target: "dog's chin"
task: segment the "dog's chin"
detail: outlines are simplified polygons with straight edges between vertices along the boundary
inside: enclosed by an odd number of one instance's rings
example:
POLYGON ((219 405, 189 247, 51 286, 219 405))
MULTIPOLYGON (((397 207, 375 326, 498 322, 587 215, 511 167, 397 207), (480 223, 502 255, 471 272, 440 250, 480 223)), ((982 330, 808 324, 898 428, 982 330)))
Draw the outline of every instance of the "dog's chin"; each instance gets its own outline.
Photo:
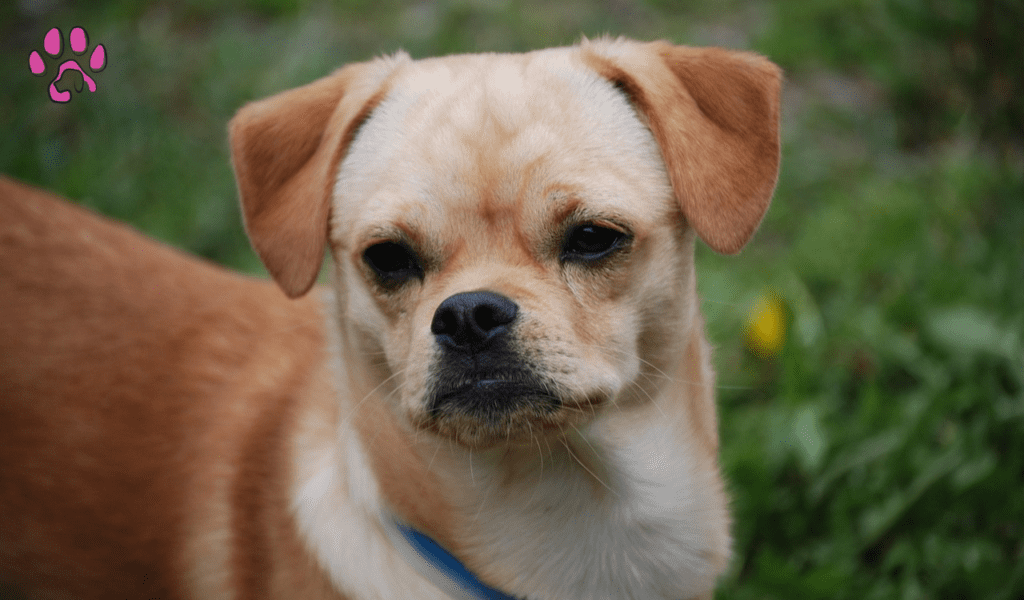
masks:
POLYGON ((556 437, 591 420, 604 402, 603 396, 596 395, 584 402, 567 401, 542 388, 506 384, 486 380, 433 394, 427 404, 430 408, 412 419, 415 427, 469 449, 478 450, 502 447, 537 446, 545 438, 556 437))
POLYGON ((500 447, 518 447, 538 444, 538 438, 558 433, 562 429, 556 425, 546 425, 532 422, 527 419, 508 419, 506 423, 496 424, 482 419, 462 418, 449 418, 433 419, 423 424, 421 428, 439 437, 469 450, 484 450, 500 447))

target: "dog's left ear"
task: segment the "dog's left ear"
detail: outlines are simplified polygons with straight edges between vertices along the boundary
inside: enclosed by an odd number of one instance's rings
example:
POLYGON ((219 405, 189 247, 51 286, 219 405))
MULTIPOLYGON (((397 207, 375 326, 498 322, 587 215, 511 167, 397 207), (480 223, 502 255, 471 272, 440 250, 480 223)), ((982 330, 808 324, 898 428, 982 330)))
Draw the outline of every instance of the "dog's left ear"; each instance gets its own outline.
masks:
POLYGON ((626 40, 583 42, 582 56, 585 63, 625 92, 644 117, 661 149, 675 195, 688 222, 712 249, 727 254, 738 252, 756 231, 769 205, 775 187, 780 161, 780 106, 781 72, 777 66, 760 56, 751 53, 712 48, 694 48, 657 42, 643 44, 626 40))
POLYGON ((409 60, 408 55, 400 53, 393 57, 350 65, 312 83, 244 106, 228 124, 233 166, 240 196, 246 231, 254 248, 271 275, 289 297, 303 296, 312 286, 319 272, 327 236, 330 202, 337 169, 358 127, 385 94, 387 77, 402 63, 409 60))

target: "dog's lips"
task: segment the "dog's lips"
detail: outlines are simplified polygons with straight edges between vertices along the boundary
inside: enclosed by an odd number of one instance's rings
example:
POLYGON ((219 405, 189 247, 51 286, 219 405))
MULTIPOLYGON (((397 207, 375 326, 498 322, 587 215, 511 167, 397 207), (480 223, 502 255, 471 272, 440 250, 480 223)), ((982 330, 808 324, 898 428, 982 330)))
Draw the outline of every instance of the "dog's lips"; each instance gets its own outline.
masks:
POLYGON ((570 427, 577 426, 591 419, 608 398, 605 393, 597 392, 581 397, 566 397, 559 393, 556 385, 528 372, 516 371, 507 373, 480 373, 473 377, 462 376, 433 381, 425 409, 412 418, 414 426, 452 440, 467 447, 484 448, 502 444, 532 444, 539 433, 559 434, 570 427))
POLYGON ((466 383, 439 394, 439 397, 444 398, 474 391, 493 392, 502 391, 516 395, 532 395, 528 392, 535 392, 550 395, 547 391, 538 386, 531 386, 514 380, 495 378, 486 378, 466 383))
POLYGON ((490 409, 494 412, 504 412, 504 410, 521 404, 525 401, 533 403, 538 401, 557 407, 561 403, 558 397, 546 388, 540 385, 515 379, 491 378, 481 378, 436 390, 433 396, 433 403, 435 409, 445 405, 457 404, 466 409, 480 408, 483 404, 491 404, 490 409))

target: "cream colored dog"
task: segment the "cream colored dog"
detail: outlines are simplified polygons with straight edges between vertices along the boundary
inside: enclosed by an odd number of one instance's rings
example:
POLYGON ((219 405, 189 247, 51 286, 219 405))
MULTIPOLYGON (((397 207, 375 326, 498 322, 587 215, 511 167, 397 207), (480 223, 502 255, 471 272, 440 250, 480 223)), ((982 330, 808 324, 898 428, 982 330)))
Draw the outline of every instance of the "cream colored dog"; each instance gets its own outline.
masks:
POLYGON ((520 55, 472 55, 413 61, 404 53, 344 68, 318 81, 244 107, 231 123, 231 145, 247 231, 279 288, 214 268, 9 179, 0 186, 0 596, 35 599, 369 599, 515 598, 534 600, 660 599, 707 598, 730 557, 729 516, 719 468, 712 363, 698 307, 692 248, 697 235, 718 252, 737 252, 753 234, 770 202, 779 163, 779 71, 762 57, 724 50, 605 40, 520 55), (310 293, 326 246, 333 256, 333 290, 310 293), (427 536, 460 560, 472 575, 463 576, 443 565, 427 536))

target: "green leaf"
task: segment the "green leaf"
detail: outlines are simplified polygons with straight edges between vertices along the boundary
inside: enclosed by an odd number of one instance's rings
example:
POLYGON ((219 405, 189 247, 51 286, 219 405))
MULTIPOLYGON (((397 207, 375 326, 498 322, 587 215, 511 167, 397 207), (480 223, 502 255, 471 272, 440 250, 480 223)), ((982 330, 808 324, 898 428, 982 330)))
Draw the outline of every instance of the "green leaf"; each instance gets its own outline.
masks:
POLYGON ((1000 326, 995 317, 975 307, 969 305, 931 312, 927 320, 926 325, 934 340, 952 353, 968 356, 984 353, 1015 359, 1019 353, 1017 335, 1011 330, 1000 326))

